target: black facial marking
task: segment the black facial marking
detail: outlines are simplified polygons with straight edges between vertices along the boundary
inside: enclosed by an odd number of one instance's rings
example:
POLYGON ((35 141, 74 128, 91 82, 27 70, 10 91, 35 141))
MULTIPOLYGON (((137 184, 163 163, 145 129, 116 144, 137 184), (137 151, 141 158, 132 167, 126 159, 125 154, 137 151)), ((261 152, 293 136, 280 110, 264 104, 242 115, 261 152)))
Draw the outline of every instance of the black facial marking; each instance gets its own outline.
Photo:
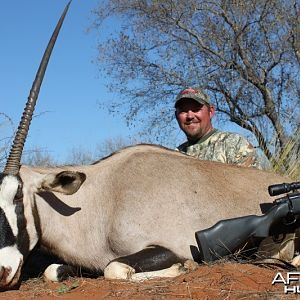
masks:
POLYGON ((17 240, 17 244, 18 250, 22 253, 24 257, 28 257, 27 256, 29 252, 29 236, 26 228, 27 222, 27 221, 24 214, 24 207, 23 202, 18 202, 20 203, 16 203, 15 211, 17 215, 17 223, 18 231, 17 240))
MULTIPOLYGON (((0 206, 0 249, 9 246, 17 245, 18 250, 22 253, 25 258, 28 254, 29 250, 29 237, 26 228, 26 220, 24 215, 23 194, 23 182, 19 175, 15 175, 18 181, 18 188, 14 199, 12 205, 15 204, 15 213, 17 217, 17 230, 18 228, 17 236, 14 236, 13 232, 10 226, 4 211, 0 206)), ((1 185, 6 174, 0 173, 0 185, 1 185)))
POLYGON ((16 175, 16 176, 18 180, 18 186, 16 194, 14 199, 14 203, 18 203, 23 201, 23 182, 20 176, 18 175, 16 175))
POLYGON ((163 269, 171 267, 174 263, 182 263, 185 261, 179 257, 170 250, 161 246, 154 245, 150 247, 133 254, 115 259, 112 261, 123 263, 128 265, 134 268, 136 272, 143 272, 154 271, 163 269))
POLYGON ((5 214, 2 208, 0 206, 0 249, 1 249, 8 246, 13 246, 16 242, 16 238, 13 233, 11 228, 8 222, 5 214))

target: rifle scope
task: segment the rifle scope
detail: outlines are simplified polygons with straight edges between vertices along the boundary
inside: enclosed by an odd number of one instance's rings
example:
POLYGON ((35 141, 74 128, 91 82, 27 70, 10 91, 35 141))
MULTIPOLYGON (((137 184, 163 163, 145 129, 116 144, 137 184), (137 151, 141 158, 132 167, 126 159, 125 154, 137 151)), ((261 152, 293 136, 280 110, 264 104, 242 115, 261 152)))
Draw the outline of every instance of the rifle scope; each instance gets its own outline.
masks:
POLYGON ((268 191, 270 196, 276 196, 281 194, 290 192, 291 191, 296 191, 294 190, 300 189, 300 182, 295 182, 291 183, 286 183, 271 185, 268 187, 268 191))

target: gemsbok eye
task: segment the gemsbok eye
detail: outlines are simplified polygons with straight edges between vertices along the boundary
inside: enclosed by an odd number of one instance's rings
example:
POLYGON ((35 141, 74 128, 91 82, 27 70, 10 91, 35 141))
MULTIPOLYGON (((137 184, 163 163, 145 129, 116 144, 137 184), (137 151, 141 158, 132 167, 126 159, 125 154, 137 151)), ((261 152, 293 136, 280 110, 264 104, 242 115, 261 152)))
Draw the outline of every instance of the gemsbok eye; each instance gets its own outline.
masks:
POLYGON ((15 194, 14 202, 19 202, 23 200, 23 194, 22 185, 19 185, 17 191, 16 196, 15 194))

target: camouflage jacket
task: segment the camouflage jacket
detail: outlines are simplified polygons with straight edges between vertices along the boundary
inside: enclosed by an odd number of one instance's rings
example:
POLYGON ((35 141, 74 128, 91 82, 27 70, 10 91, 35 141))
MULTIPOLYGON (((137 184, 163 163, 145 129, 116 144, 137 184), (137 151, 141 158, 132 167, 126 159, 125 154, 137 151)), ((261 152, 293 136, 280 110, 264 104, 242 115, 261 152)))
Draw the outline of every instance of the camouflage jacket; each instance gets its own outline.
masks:
POLYGON ((261 165, 260 160, 253 146, 242 136, 235 133, 225 132, 215 129, 195 143, 186 142, 179 146, 178 146, 177 150, 202 160, 209 160, 216 161, 224 163, 233 164, 239 165, 247 167, 252 167, 261 169, 261 165))

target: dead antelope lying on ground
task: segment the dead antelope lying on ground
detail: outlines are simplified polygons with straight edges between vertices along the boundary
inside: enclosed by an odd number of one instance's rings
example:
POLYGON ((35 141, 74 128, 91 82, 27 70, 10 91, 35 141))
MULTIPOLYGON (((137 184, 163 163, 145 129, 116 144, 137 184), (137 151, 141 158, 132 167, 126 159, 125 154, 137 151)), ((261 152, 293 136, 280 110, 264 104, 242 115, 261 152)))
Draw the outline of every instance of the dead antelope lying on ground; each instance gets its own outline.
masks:
MULTIPOLYGON (((66 8, 47 48, 32 89, 3 173, 0 176, 0 286, 7 288, 16 285, 19 280, 23 264, 31 251, 38 243, 60 257, 67 263, 97 271, 103 271, 106 278, 136 279, 154 276, 175 276, 183 272, 179 264, 191 259, 197 259, 196 243, 194 237, 194 232, 208 227, 220 220, 250 214, 261 214, 259 203, 271 201, 266 191, 268 185, 285 181, 284 177, 257 170, 198 160, 158 146, 140 145, 122 150, 92 165, 55 168, 34 168, 20 165, 21 155, 28 131, 38 92, 53 45, 67 10, 66 8)), ((53 265, 46 270, 47 277, 58 280, 64 276, 65 266, 53 265)))

